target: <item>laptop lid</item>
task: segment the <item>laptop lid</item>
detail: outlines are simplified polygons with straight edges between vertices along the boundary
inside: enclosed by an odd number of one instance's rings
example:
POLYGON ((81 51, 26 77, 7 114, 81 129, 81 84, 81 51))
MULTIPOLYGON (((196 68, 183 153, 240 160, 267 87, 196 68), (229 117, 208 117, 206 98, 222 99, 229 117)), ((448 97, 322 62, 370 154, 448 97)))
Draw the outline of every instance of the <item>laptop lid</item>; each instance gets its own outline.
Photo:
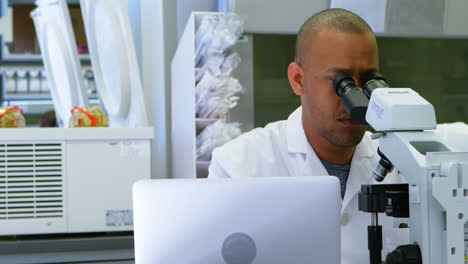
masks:
POLYGON ((230 264, 257 263, 319 263, 336 264, 340 263, 340 220, 341 200, 339 182, 336 177, 324 176, 312 177, 285 177, 230 179, 191 179, 145 180, 134 183, 133 191, 135 251, 136 263, 226 263, 230 264))

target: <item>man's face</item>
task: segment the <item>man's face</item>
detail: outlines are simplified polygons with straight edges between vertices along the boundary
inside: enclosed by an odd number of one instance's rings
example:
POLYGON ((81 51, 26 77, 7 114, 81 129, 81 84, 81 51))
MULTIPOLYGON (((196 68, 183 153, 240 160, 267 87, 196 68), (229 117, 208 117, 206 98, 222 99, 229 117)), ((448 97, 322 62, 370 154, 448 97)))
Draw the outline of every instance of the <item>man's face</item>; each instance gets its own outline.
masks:
POLYGON ((332 85, 334 78, 342 72, 352 76, 358 86, 362 87, 362 82, 366 75, 378 71, 378 52, 375 38, 370 34, 361 34, 340 32, 329 28, 318 33, 315 38, 305 49, 305 55, 301 62, 301 67, 303 71, 302 81, 303 91, 301 98, 303 109, 303 117, 304 129, 313 129, 312 133, 325 139, 329 142, 339 147, 351 147, 357 145, 362 139, 366 126, 358 124, 351 120, 349 115, 344 109, 340 98, 335 92, 332 85))

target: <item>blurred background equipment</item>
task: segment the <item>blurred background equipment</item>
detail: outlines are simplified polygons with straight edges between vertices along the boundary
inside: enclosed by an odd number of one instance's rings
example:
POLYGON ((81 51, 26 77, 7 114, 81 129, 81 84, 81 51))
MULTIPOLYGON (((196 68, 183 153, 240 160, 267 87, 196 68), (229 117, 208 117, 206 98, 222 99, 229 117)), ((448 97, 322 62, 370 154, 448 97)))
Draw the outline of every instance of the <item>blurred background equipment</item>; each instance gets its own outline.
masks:
POLYGON ((42 127, 57 127, 56 117, 55 115, 55 111, 51 110, 46 112, 41 116, 39 123, 39 126, 42 127))
POLYGON ((1 17, 6 16, 8 4, 8 1, 6 0, 0 0, 0 18, 3 18, 1 17))
MULTIPOLYGON (((31 12, 38 33, 43 59, 47 74, 40 70, 19 70, 11 71, 7 74, 9 90, 15 91, 17 95, 28 94, 33 90, 43 89, 42 81, 46 78, 53 100, 59 128, 30 128, 13 131, 0 130, 0 164, 3 168, 0 172, 0 220, 0 236, 13 235, 51 234, 103 232, 128 232, 133 230, 131 191, 133 183, 137 180, 151 178, 151 140, 154 133, 152 127, 144 126, 140 121, 144 113, 134 112, 126 124, 140 124, 139 127, 96 127, 108 125, 104 111, 95 105, 88 107, 87 87, 83 81, 83 70, 80 65, 68 10, 65 0, 38 0, 36 9, 31 12), (75 115, 72 124, 80 128, 65 128, 69 124, 72 110, 75 115)), ((115 9, 122 10, 121 16, 128 16, 124 1, 112 2, 115 9)), ((112 64, 105 63, 98 75, 107 74, 112 64)), ((122 24, 113 24, 107 29, 111 32, 117 32, 122 24)), ((108 9, 100 9, 99 16, 108 17, 107 12, 115 12, 108 9)), ((140 87, 130 90, 130 97, 142 92, 140 87)), ((135 68, 125 74, 133 74, 139 78, 139 69, 135 68)), ((122 43, 127 46, 126 54, 135 53, 130 44, 122 43)), ((123 76, 113 74, 105 77, 109 81, 123 76)), ((130 42, 134 40, 130 37, 120 39, 124 42, 130 42)), ((107 58, 98 53, 101 57, 100 61, 93 60, 93 65, 107 58)), ((128 18, 119 22, 128 24, 128 18)), ((145 108, 145 104, 141 101, 139 107, 145 108)), ((103 53, 109 57, 114 54, 103 53)), ((115 39, 111 34, 108 38, 115 39)))

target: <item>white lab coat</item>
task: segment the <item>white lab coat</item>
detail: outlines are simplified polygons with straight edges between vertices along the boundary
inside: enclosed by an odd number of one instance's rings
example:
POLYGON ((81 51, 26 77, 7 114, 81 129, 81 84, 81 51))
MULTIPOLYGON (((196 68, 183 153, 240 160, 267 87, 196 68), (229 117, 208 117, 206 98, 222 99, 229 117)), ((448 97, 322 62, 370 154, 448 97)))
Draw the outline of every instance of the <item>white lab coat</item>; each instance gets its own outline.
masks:
MULTIPOLYGON (((301 120, 302 108, 300 107, 285 121, 281 121, 269 124, 264 128, 258 128, 244 134, 214 151, 209 173, 209 178, 224 177, 260 177, 283 176, 314 176, 329 175, 322 163, 306 139, 301 120)), ((369 255, 367 237, 367 227, 371 221, 371 215, 358 211, 358 194, 361 184, 372 184, 377 183, 373 179, 371 174, 380 158, 377 153, 378 142, 370 139, 370 134, 366 133, 362 141, 357 147, 352 160, 341 212, 341 264, 362 264, 369 263, 369 255)), ((384 260, 387 253, 393 250, 399 245, 408 243, 409 235, 408 229, 402 229, 394 228, 394 219, 379 213, 379 222, 383 227, 383 248, 382 256, 384 260)), ((387 176, 383 183, 389 183, 404 182, 403 177, 396 172, 387 176)))

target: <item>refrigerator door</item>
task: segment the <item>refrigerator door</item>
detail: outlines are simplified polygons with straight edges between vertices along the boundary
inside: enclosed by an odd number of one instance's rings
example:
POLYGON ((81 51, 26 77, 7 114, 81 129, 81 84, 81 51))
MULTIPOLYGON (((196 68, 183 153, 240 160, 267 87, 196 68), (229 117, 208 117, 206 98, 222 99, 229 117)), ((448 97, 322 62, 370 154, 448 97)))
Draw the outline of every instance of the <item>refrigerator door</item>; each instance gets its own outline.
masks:
POLYGON ((49 85, 57 118, 57 122, 60 127, 68 127, 71 114, 71 109, 75 106, 86 107, 88 104, 88 98, 81 73, 81 67, 78 56, 75 38, 73 34, 69 12, 65 0, 40 0, 36 2, 37 8, 30 13, 33 20, 38 38, 44 64, 47 73, 49 85))
POLYGON ((81 0, 80 2, 88 42, 92 65, 96 82, 98 92, 109 118, 109 125, 112 127, 139 127, 148 125, 148 121, 145 106, 141 82, 130 24, 128 13, 127 1, 121 0, 81 0))

